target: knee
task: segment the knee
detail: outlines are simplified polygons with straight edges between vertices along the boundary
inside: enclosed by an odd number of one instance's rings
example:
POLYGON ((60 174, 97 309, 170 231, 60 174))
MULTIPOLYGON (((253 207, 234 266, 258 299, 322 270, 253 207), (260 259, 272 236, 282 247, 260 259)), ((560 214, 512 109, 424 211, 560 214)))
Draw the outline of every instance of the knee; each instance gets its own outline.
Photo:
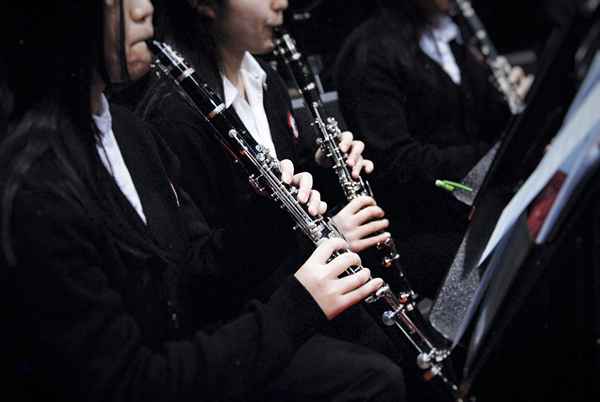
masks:
POLYGON ((399 366, 384 356, 380 356, 377 360, 372 360, 368 371, 371 385, 371 397, 367 400, 370 402, 402 402, 406 400, 406 391, 403 371, 399 366))

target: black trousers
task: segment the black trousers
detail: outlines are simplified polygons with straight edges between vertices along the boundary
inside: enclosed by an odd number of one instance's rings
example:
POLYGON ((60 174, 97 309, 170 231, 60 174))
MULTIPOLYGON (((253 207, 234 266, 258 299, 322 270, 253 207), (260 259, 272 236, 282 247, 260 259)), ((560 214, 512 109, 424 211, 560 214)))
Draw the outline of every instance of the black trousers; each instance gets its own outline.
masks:
POLYGON ((324 335, 318 334, 309 339, 298 351, 290 364, 279 377, 275 379, 264 397, 258 397, 260 401, 295 402, 401 402, 406 400, 403 373, 399 366, 387 357, 366 347, 324 335))

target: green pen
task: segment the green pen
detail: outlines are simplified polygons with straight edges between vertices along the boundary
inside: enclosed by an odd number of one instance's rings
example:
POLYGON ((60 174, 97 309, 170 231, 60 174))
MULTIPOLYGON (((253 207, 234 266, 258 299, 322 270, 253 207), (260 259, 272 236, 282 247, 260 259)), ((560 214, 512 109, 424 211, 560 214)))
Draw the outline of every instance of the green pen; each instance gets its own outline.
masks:
POLYGON ((447 180, 436 180, 434 184, 438 187, 446 190, 452 192, 458 189, 469 192, 473 192, 473 189, 460 183, 455 182, 447 180))

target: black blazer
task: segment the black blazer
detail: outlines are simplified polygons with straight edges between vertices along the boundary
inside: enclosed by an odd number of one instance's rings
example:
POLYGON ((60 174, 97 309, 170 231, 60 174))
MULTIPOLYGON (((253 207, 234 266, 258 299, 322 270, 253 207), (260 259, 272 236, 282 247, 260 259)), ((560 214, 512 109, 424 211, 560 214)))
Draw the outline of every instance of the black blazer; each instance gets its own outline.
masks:
MULTIPOLYGON (((293 224, 287 213, 277 208, 272 200, 257 194, 248 182, 248 178, 241 168, 235 165, 215 138, 209 125, 187 103, 182 96, 169 82, 159 81, 149 83, 147 91, 137 106, 137 111, 162 137, 181 162, 182 185, 203 213, 211 227, 229 231, 234 227, 240 227, 239 222, 247 222, 250 218, 259 223, 248 229, 247 243, 254 245, 254 252, 248 256, 248 265, 253 272, 260 266, 272 266, 274 276, 261 287, 268 293, 282 276, 297 268, 312 247, 303 240, 292 230, 293 224), (279 266, 279 272, 274 268, 279 266)), ((268 73, 264 93, 264 105, 278 158, 293 160, 298 172, 310 162, 298 152, 298 136, 292 125, 291 103, 286 87, 277 73, 261 61, 261 66, 268 73)), ((208 63, 198 61, 196 67, 201 78, 223 97, 223 87, 221 77, 212 70, 208 63)), ((251 295, 255 296, 262 293, 262 289, 251 295)))
POLYGON ((64 168, 53 153, 48 152, 31 168, 15 200, 11 227, 18 265, 2 269, 3 290, 1 300, 3 307, 10 306, 10 312, 3 316, 3 364, 11 361, 26 394, 21 400, 41 398, 60 401, 159 400, 208 400, 232 397, 241 398, 260 389, 288 364, 296 349, 326 320, 313 299, 293 277, 285 281, 266 304, 253 303, 247 312, 211 334, 198 332, 207 311, 255 277, 244 263, 244 243, 239 254, 226 245, 240 241, 209 230, 205 221, 176 181, 176 164, 167 151, 153 139, 147 127, 119 108, 113 107, 114 131, 141 200, 149 224, 145 226, 102 165, 94 150, 76 145, 74 156, 91 160, 94 172, 90 183, 75 183, 66 179, 64 168), (229 289, 203 305, 213 286, 229 289))
POLYGON ((467 222, 467 209, 450 194, 433 186, 436 179, 460 180, 488 150, 489 146, 502 130, 509 115, 498 94, 488 81, 487 71, 466 47, 456 44, 453 50, 462 73, 462 84, 458 87, 436 62, 423 53, 407 34, 407 21, 392 12, 380 12, 354 31, 344 44, 338 58, 337 82, 342 112, 351 129, 366 143, 365 155, 375 161, 376 169, 372 182, 376 197, 392 221, 392 233, 405 245, 403 252, 409 264, 420 270, 431 261, 447 268, 467 222), (411 263, 411 255, 424 254, 422 259, 411 263), (443 257, 439 261, 435 257, 441 249, 443 257))
MULTIPOLYGON (((257 194, 249 184, 246 176, 240 167, 235 165, 212 134, 209 126, 187 103, 170 82, 157 81, 146 84, 147 90, 135 109, 152 125, 181 161, 182 180, 183 186, 199 206, 210 226, 224 233, 235 232, 246 223, 246 231, 234 237, 244 240, 248 251, 245 256, 248 270, 257 273, 253 283, 248 282, 247 293, 240 292, 232 297, 242 301, 251 298, 267 299, 270 295, 290 273, 301 265, 314 246, 305 239, 304 234, 293 231, 293 222, 286 212, 279 209, 271 199, 257 194), (259 276, 265 269, 270 270, 270 275, 259 276), (256 284, 256 277, 260 278, 260 283, 256 284)), ((265 63, 261 62, 261 66, 267 73, 266 86, 263 93, 264 104, 278 158, 293 160, 297 172, 307 170, 330 176, 329 170, 317 167, 313 157, 313 151, 305 139, 299 138, 292 125, 291 104, 287 88, 277 73, 265 63)), ((399 359, 399 352, 370 315, 359 305, 351 309, 321 331, 327 334, 364 345, 399 359)), ((222 96, 223 92, 222 79, 205 61, 196 60, 195 66, 200 77, 222 96)), ((226 317, 230 313, 231 306, 219 305, 214 308, 226 317)), ((234 245, 230 252, 239 254, 234 245)))

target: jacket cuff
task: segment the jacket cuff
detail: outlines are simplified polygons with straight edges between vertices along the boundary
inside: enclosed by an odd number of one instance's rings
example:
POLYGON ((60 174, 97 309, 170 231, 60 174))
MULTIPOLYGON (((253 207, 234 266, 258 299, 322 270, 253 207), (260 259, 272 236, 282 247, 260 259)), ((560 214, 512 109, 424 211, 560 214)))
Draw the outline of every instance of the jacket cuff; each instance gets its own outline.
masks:
POLYGON ((269 308, 278 316, 283 328, 297 347, 303 343, 319 329, 328 323, 327 317, 310 294, 293 275, 286 279, 275 293, 271 297, 268 303, 269 308))

